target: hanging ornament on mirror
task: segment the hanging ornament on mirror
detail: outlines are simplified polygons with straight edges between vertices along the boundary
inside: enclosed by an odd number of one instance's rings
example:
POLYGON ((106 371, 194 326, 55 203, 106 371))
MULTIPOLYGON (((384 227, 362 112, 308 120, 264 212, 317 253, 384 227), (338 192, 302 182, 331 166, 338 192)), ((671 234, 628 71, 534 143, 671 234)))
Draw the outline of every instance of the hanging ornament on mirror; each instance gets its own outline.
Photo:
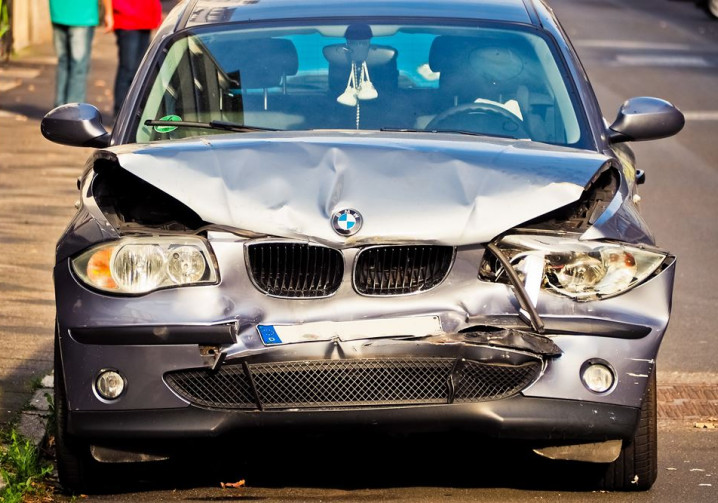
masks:
POLYGON ((350 106, 355 106, 357 103, 357 91, 356 72, 356 68, 354 62, 352 62, 350 74, 345 91, 337 98, 337 102, 343 105, 350 106))
POLYGON ((350 106, 356 106, 359 100, 371 100, 378 97, 378 93, 370 79, 368 68, 366 62, 362 63, 359 80, 357 83, 356 70, 356 65, 353 61, 351 64, 350 74, 345 91, 337 98, 337 102, 343 105, 350 106))
POLYGON ((368 68, 366 62, 362 62, 362 66, 360 80, 357 96, 360 100, 370 100, 374 99, 378 97, 378 93, 370 79, 369 74, 368 68))

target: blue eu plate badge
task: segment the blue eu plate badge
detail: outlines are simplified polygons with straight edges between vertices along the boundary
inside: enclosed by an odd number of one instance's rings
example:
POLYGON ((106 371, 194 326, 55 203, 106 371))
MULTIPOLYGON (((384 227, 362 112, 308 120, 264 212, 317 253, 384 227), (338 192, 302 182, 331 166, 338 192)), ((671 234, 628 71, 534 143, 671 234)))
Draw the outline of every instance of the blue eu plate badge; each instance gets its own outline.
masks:
POLYGON ((264 345, 275 345, 282 344, 282 341, 275 329, 273 325, 258 325, 257 327, 261 338, 264 345))

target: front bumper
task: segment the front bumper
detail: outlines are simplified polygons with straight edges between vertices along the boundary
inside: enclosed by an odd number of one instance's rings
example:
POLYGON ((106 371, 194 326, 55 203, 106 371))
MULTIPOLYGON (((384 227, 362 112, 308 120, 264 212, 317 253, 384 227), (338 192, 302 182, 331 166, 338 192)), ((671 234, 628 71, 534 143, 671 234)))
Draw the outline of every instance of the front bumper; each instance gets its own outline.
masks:
POLYGON ((208 410, 192 406, 180 409, 131 411, 70 411, 68 419, 68 432, 91 440, 152 439, 158 440, 215 438, 228 435, 262 431, 268 434, 272 429, 326 432, 345 429, 408 433, 417 432, 465 431, 491 438, 542 441, 556 441, 585 442, 632 438, 638 421, 640 409, 604 404, 516 396, 508 399, 470 404, 462 404, 334 410, 255 411, 208 410))
POLYGON ((484 283, 474 277, 482 255, 480 250, 459 256, 450 276, 441 285, 421 295, 387 298, 359 297, 350 288, 322 301, 269 298, 255 290, 235 264, 245 264, 242 248, 231 242, 212 245, 226 273, 219 285, 160 291, 136 298, 103 296, 78 284, 65 261, 55 267, 59 343, 69 411, 69 432, 92 439, 213 437, 252 429, 360 427, 395 430, 465 430, 501 438, 588 442, 631 437, 638 422, 638 412, 669 317, 675 263, 671 262, 662 272, 624 295, 595 302, 579 303, 547 294, 540 296, 538 309, 549 330, 548 339, 562 351, 561 356, 542 354, 540 348, 513 344, 509 348, 465 341, 396 338, 291 344, 265 348, 257 332, 257 324, 326 320, 382 319, 387 317, 436 315, 449 335, 480 327, 520 326, 514 294, 506 285, 484 283), (498 364, 503 358, 520 365, 522 356, 541 359, 541 375, 517 396, 473 403, 378 405, 367 407, 319 407, 297 410, 232 410, 192 405, 168 386, 166 376, 173 372, 212 367, 215 356, 206 347, 226 353, 227 365, 254 358, 264 361, 341 360, 399 357, 461 358, 498 364), (618 383, 609 393, 595 394, 580 383, 581 365, 594 358, 610 363, 618 383), (125 394, 112 402, 100 400, 92 387, 103 369, 117 369, 128 380, 125 394))

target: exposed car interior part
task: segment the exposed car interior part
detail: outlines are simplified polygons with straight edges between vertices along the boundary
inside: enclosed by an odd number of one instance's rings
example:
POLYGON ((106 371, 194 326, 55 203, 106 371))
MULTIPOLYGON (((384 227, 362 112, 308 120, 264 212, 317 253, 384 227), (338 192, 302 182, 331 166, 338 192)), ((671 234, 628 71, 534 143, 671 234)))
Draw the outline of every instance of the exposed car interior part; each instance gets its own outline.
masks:
MULTIPOLYGON (((521 330, 491 326, 473 326, 461 331, 459 336, 447 335, 441 336, 441 339, 457 340, 465 343, 487 345, 487 346, 527 351, 547 357, 557 357, 561 355, 562 351, 550 338, 540 335, 521 330)), ((426 340, 431 343, 434 339, 430 337, 426 340)))
POLYGON ((205 223, 194 211, 167 194, 127 171, 118 167, 114 162, 106 159, 98 159, 95 164, 96 176, 92 184, 93 195, 99 207, 113 226, 121 230, 139 226, 145 226, 167 231, 183 231, 197 229, 205 223))
POLYGON ((521 228, 549 230, 583 231, 593 224, 606 209, 618 190, 619 186, 619 175, 613 167, 602 172, 590 185, 578 201, 523 224, 521 228))

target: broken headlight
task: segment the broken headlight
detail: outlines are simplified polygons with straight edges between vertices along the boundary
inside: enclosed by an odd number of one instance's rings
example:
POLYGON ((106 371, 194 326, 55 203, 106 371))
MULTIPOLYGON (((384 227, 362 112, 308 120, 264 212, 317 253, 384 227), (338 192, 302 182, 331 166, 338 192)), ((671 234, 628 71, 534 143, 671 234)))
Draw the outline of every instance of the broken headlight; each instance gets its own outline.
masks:
MULTIPOLYGON (((540 288, 581 301, 594 300, 617 295, 641 283, 658 269, 666 258, 665 254, 627 245, 602 242, 580 241, 576 238, 538 235, 510 235, 501 239, 496 245, 508 259, 523 282, 529 274, 531 268, 542 267, 544 271, 536 271, 542 275, 540 288)), ((507 276, 499 261, 488 255, 482 264, 480 274, 482 278, 503 281, 507 276)))
POLYGON ((143 294, 157 289, 184 286, 216 283, 218 278, 217 271, 207 245, 198 237, 146 237, 126 238, 102 244, 92 248, 72 260, 73 271, 86 284, 103 291, 122 294, 143 294))

